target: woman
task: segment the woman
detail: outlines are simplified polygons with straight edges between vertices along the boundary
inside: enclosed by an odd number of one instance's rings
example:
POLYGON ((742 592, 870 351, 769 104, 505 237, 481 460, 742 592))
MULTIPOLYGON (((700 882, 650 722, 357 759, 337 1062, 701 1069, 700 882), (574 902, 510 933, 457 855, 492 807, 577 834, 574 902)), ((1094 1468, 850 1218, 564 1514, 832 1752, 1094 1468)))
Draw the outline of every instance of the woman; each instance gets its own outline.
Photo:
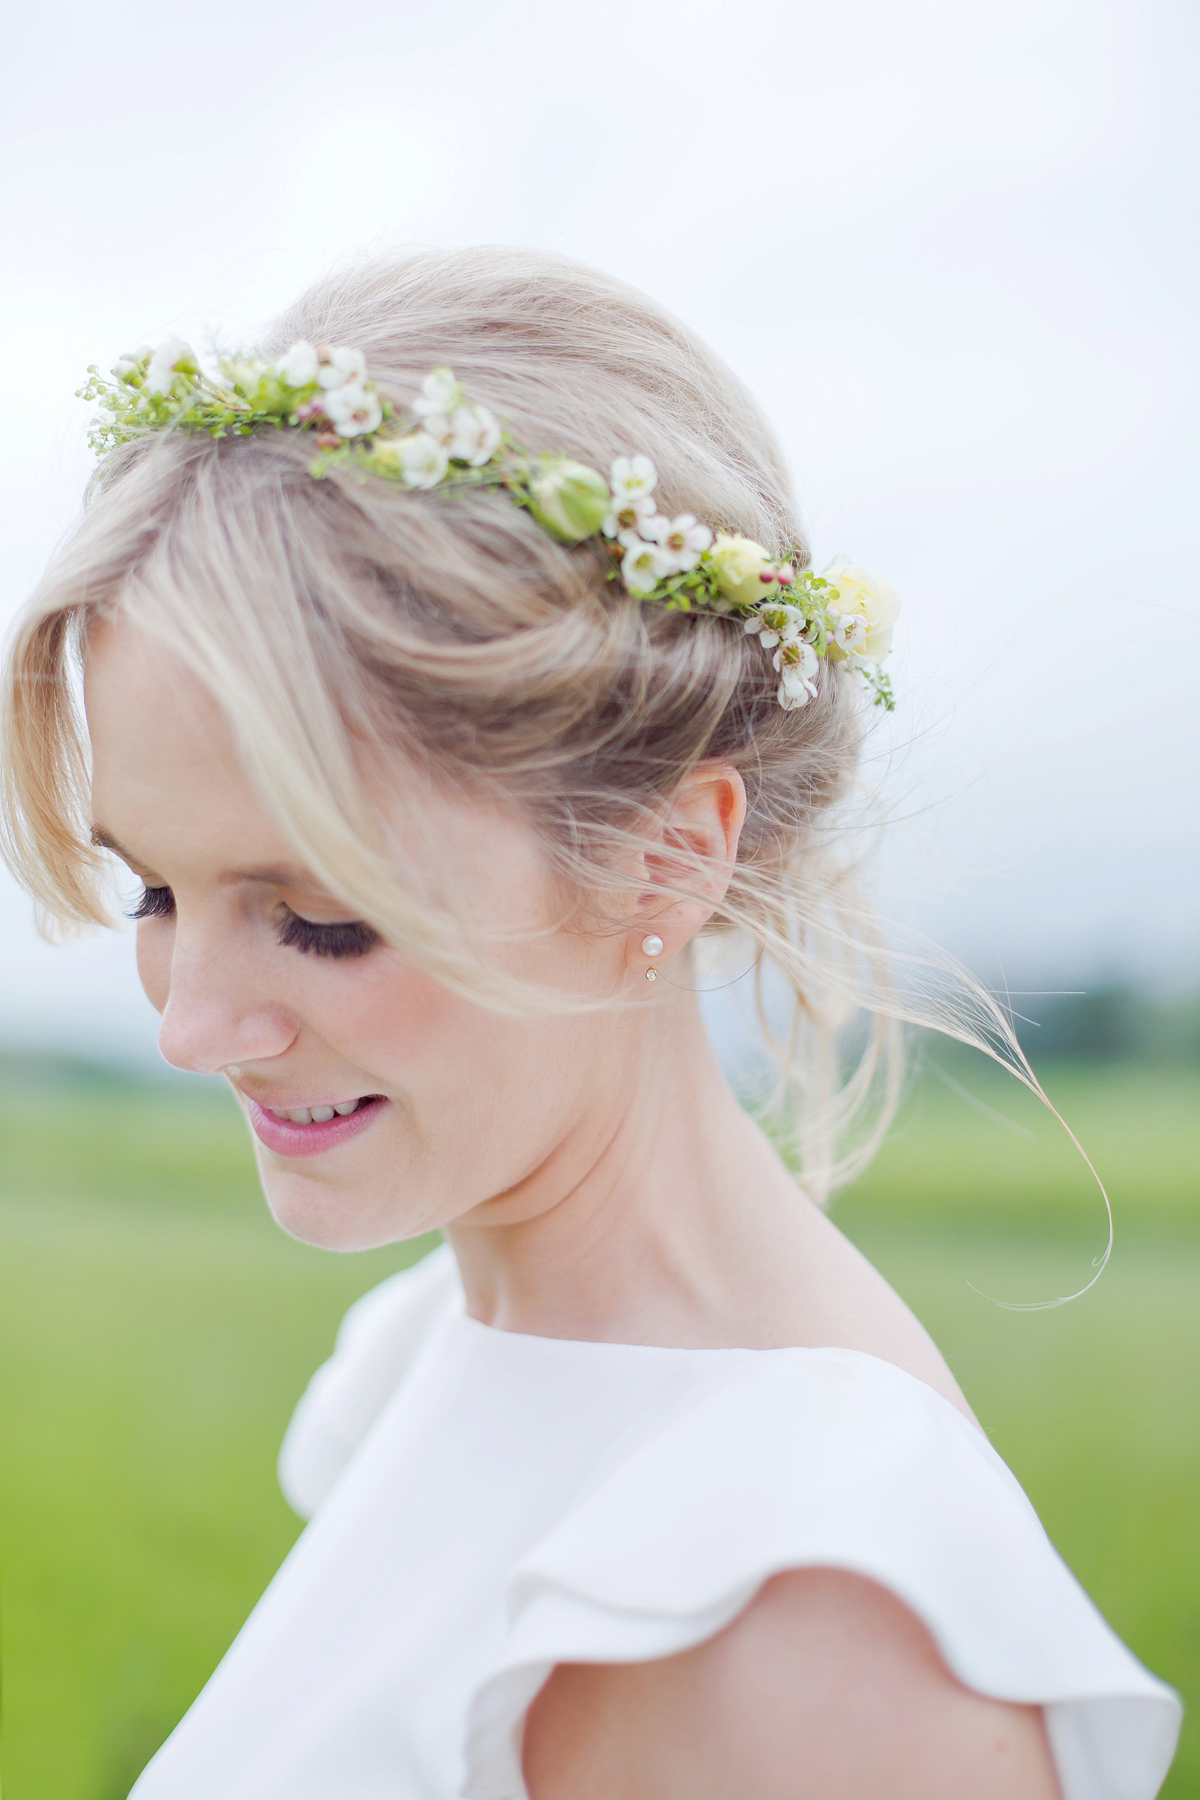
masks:
POLYGON ((481 250, 377 264, 317 287, 276 327, 265 358, 228 362, 214 385, 179 342, 123 358, 107 386, 94 502, 17 635, 8 683, 8 853, 31 890, 60 919, 104 919, 103 874, 113 854, 141 881, 137 957, 170 1063, 227 1077, 250 1121, 268 1204, 287 1232, 344 1251, 442 1230, 446 1245, 358 1302, 295 1416, 282 1456, 284 1490, 311 1523, 202 1696, 137 1785, 138 1800, 517 1800, 1052 1800, 1150 1800, 1170 1763, 1178 1705, 1117 1641, 1064 1569, 923 1328, 797 1184, 720 1074, 699 1014, 689 948, 701 934, 733 930, 792 987, 803 1027, 781 1049, 797 1153, 818 1196, 856 1165, 843 1146, 886 1059, 897 1001, 836 854, 835 809, 853 777, 865 681, 882 701, 895 597, 864 570, 811 576, 779 452, 747 394, 686 330, 620 284, 544 256, 481 250), (846 1087, 831 1081, 840 1006, 873 1008, 877 1029, 846 1087), (74 702, 82 671, 89 748, 74 702))

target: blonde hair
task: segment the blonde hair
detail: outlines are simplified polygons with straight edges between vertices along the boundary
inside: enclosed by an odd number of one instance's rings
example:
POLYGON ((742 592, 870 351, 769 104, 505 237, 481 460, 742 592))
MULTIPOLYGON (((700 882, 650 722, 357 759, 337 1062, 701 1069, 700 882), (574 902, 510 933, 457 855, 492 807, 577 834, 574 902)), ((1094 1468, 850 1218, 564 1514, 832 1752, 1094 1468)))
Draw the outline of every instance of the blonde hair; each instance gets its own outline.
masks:
MULTIPOLYGON (((8 750, 1 823, 7 860, 53 920, 108 923, 105 858, 90 843, 88 756, 78 703, 78 669, 92 621, 118 611, 176 650, 228 712, 249 776, 298 853, 329 890, 455 989, 501 1010, 574 1002, 532 993, 499 970, 452 905, 397 880, 371 786, 400 757, 433 787, 518 805, 538 829, 556 869, 600 918, 617 857, 699 763, 731 763, 746 782, 749 810, 734 874, 713 926, 743 932, 791 995, 792 1022, 772 1039, 801 1174, 821 1198, 862 1168, 882 1135, 899 1091, 901 1019, 920 1019, 978 1044, 1001 1016, 977 988, 967 1008, 899 993, 856 879, 838 808, 852 790, 862 719, 854 681, 826 662, 812 703, 784 712, 762 648, 729 622, 646 607, 607 583, 602 553, 561 546, 503 496, 484 491, 449 500, 339 473, 313 480, 311 444, 301 432, 263 431, 240 440, 159 431, 113 453, 97 474, 82 524, 33 599, 10 652, 4 699, 8 750), (870 1022, 845 1077, 843 1024, 859 1008, 870 1022)), ((626 285, 571 262, 530 251, 479 249, 368 262, 318 284, 276 323, 263 350, 277 356, 298 338, 358 346, 383 394, 404 401, 432 366, 444 363, 532 449, 568 452, 604 469, 618 453, 641 450, 658 466, 660 504, 757 539, 772 556, 808 559, 781 453, 757 406, 726 367, 673 318, 626 285)))

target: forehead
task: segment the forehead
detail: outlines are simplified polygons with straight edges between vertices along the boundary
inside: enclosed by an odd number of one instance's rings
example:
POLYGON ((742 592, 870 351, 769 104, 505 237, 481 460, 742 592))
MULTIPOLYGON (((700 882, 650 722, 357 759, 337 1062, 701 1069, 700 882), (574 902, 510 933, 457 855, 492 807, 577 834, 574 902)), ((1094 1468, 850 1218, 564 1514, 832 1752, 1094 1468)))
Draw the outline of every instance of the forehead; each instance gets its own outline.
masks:
MULTIPOLYGON (((84 675, 85 704, 93 755, 93 822, 101 838, 117 845, 134 865, 170 884, 192 877, 209 881, 250 870, 291 873, 299 885, 308 879, 294 848, 260 799, 242 763, 230 723, 222 707, 176 651, 120 616, 98 624, 88 640, 84 675)), ((387 782, 376 790, 378 815, 397 877, 407 889, 444 902, 453 894, 476 904, 496 896, 496 888, 541 889, 546 873, 539 843, 515 810, 460 796, 439 795, 407 767, 389 769, 387 782)))
POLYGON ((177 654, 125 619, 98 622, 89 635, 84 664, 84 697, 92 755, 93 819, 98 828, 144 861, 162 854, 162 847, 190 846, 193 852, 225 855, 254 848, 257 857, 287 853, 278 830, 259 801, 239 759, 230 725, 215 699, 177 654))

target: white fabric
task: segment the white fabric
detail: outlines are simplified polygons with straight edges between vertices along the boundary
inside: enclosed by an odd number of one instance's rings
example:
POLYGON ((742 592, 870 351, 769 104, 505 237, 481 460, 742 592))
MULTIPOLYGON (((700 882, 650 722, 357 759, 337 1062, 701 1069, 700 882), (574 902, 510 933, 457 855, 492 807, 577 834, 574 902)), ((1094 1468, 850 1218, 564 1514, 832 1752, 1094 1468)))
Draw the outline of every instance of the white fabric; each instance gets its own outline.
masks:
POLYGON ((466 1318, 451 1252, 444 1248, 359 1301, 296 1413, 280 1461, 286 1495, 311 1522, 195 1706, 137 1784, 133 1800, 526 1800, 519 1747, 525 1708, 557 1661, 641 1661, 699 1644, 734 1618, 771 1574, 817 1564, 857 1571, 889 1587, 928 1625, 950 1667, 966 1685, 1001 1699, 1043 1704, 1065 1800, 1152 1800, 1168 1767, 1179 1727, 1179 1702, 1117 1640, 1051 1547, 1019 1485, 980 1434, 934 1390, 879 1359, 848 1350, 679 1350, 534 1338, 496 1331, 466 1318))

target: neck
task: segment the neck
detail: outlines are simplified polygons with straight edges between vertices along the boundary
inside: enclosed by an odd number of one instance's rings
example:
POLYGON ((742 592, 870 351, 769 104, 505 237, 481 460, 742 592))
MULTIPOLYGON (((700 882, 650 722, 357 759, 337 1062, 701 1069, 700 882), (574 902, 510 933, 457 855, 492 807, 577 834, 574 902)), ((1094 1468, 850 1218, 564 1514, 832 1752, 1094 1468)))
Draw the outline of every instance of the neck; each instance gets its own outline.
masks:
POLYGON ((794 1260, 796 1228, 805 1203, 758 1127, 747 1117, 715 1060, 695 996, 681 992, 623 1025, 619 1054, 606 1053, 586 1107, 539 1166, 515 1188, 456 1220, 447 1232, 460 1263, 470 1315, 499 1328, 538 1335, 685 1345, 744 1339, 746 1312, 760 1306, 767 1269, 794 1260))

